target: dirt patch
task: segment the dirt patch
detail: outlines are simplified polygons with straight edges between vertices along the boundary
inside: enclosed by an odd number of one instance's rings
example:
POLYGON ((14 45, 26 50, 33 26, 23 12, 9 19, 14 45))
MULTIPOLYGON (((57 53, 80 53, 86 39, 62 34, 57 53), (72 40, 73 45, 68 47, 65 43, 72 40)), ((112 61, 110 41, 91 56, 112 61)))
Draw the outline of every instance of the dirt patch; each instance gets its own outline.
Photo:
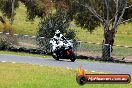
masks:
POLYGON ((20 42, 19 41, 18 45, 21 46, 29 47, 38 48, 39 46, 33 44, 20 42))
POLYGON ((129 57, 125 57, 124 60, 127 62, 132 62, 132 56, 127 56, 129 57))
POLYGON ((96 56, 101 57, 101 53, 95 52, 83 51, 78 51, 74 52, 78 55, 89 56, 98 57, 96 56))

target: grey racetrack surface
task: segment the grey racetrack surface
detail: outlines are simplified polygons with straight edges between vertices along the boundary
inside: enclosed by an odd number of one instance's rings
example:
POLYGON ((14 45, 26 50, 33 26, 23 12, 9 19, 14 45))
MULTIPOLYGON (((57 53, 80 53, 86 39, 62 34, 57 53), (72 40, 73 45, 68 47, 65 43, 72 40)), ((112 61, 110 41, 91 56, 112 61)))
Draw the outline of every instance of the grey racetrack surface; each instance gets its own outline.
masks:
POLYGON ((0 62, 9 62, 24 63, 30 64, 41 65, 46 65, 53 66, 66 67, 75 69, 79 67, 81 64, 83 67, 83 68, 89 71, 102 72, 118 73, 121 74, 131 74, 132 76, 132 65, 123 64, 111 63, 105 63, 95 62, 81 61, 77 60, 74 62, 70 62, 70 60, 65 60, 57 61, 53 59, 48 59, 39 57, 25 56, 20 56, 5 54, 0 54, 0 62))

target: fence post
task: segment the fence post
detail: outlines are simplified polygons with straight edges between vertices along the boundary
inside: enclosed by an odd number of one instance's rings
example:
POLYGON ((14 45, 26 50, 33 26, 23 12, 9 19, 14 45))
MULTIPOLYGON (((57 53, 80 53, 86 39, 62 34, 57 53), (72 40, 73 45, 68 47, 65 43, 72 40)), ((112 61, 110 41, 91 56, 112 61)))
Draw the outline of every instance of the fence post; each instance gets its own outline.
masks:
POLYGON ((105 60, 111 60, 112 54, 112 46, 109 44, 104 44, 102 47, 102 59, 105 60))

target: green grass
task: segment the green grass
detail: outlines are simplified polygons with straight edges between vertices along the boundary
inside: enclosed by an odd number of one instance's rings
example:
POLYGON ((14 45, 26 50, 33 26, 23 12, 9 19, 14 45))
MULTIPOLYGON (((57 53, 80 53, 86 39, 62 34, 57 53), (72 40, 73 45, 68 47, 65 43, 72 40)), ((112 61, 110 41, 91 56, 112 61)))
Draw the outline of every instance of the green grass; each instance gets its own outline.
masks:
POLYGON ((52 56, 45 55, 33 54, 21 52, 17 52, 7 51, 0 51, 0 54, 9 54, 21 56, 28 56, 39 57, 46 58, 50 58, 52 56))
POLYGON ((37 30, 38 26, 38 24, 40 21, 39 17, 38 19, 37 17, 33 22, 29 21, 25 21, 28 20, 26 18, 27 14, 26 16, 26 10, 24 6, 25 5, 21 5, 16 11, 17 15, 16 13, 15 20, 14 21, 15 33, 22 34, 35 35, 36 35, 37 30))
MULTIPOLYGON (((41 66, 34 65, 20 64, 2 63, 0 63, 0 88, 130 88, 132 87, 132 83, 128 84, 89 84, 82 86, 78 85, 76 82, 76 70, 73 70, 60 67, 41 66)), ((90 73, 91 75, 91 72, 87 72, 90 73)))
MULTIPOLYGON (((116 35, 115 39, 115 43, 113 44, 118 45, 125 45, 132 46, 132 29, 131 31, 132 27, 132 23, 128 23, 124 25, 125 24, 123 24, 119 26, 119 30, 116 35)), ((92 33, 90 33, 86 30, 84 30, 79 27, 77 27, 76 30, 77 36, 79 39, 80 40, 84 42, 89 42, 102 43, 103 37, 103 28, 101 27, 96 28, 96 30, 92 33)))
POLYGON ((118 47, 113 47, 113 56, 122 56, 123 57, 132 56, 132 48, 128 48, 118 47))

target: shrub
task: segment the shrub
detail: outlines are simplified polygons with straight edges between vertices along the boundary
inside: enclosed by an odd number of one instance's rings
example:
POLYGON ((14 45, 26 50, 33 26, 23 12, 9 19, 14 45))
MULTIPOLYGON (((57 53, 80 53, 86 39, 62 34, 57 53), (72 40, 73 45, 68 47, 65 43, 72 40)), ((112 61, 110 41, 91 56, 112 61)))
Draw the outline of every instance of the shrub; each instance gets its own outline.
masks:
POLYGON ((16 43, 16 41, 14 37, 13 36, 4 34, 0 34, 0 50, 6 50, 10 47, 15 43, 16 43))

